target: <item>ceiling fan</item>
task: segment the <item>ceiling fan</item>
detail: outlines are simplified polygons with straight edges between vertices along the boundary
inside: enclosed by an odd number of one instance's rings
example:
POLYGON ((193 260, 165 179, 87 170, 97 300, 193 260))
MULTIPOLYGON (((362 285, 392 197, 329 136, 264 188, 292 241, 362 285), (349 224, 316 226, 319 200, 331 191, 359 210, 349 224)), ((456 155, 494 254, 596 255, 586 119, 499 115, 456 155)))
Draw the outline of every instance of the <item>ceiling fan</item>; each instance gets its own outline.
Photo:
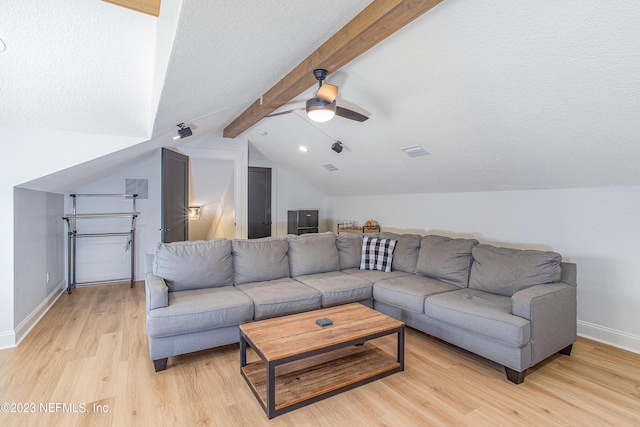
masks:
MULTIPOLYGON (((342 107, 336 105, 336 98, 338 90, 337 86, 331 85, 323 82, 329 73, 326 69, 316 69, 312 72, 319 83, 318 91, 316 92, 316 96, 306 101, 306 105, 305 110, 310 119, 319 122, 325 122, 333 118, 335 115, 355 121, 362 122, 368 119, 368 117, 352 110, 342 107)), ((272 117, 290 113, 296 111, 301 111, 303 108, 298 108, 268 115, 265 117, 272 117)))

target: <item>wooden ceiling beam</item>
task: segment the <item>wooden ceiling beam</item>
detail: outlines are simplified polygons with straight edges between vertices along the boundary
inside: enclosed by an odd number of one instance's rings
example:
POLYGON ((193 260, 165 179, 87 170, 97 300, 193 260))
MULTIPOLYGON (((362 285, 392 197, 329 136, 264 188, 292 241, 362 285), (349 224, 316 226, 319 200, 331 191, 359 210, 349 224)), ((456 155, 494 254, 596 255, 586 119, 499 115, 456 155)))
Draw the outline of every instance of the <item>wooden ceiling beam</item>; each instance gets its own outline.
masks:
POLYGON ((309 56, 262 96, 262 101, 258 99, 223 130, 223 137, 234 138, 297 96, 317 82, 312 71, 317 68, 326 68, 331 74, 429 10, 443 0, 374 0, 371 4, 309 56))
POLYGON ((160 4, 160 0, 103 0, 103 1, 127 8, 133 10, 157 17, 159 16, 160 4))

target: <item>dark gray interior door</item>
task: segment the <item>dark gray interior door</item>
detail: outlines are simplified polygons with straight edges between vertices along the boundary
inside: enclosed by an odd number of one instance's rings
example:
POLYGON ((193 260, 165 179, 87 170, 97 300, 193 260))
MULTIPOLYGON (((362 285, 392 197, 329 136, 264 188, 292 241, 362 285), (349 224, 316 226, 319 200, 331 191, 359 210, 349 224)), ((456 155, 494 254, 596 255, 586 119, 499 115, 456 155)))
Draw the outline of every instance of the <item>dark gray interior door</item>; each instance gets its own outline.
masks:
POLYGON ((183 241, 188 240, 188 218, 187 213, 188 207, 189 157, 169 149, 162 148, 162 160, 161 219, 161 241, 166 242, 183 241))
POLYGON ((248 239, 267 237, 271 236, 271 168, 249 167, 248 182, 248 239))

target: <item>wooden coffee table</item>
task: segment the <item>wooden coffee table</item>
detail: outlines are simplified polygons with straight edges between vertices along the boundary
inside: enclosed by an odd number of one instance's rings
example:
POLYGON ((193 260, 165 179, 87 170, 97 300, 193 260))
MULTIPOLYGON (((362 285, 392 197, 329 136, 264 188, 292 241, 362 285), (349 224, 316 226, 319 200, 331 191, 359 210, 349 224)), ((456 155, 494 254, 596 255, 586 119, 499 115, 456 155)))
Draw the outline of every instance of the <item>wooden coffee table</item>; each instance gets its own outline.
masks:
POLYGON ((404 370, 404 323, 357 303, 254 322, 240 325, 241 373, 265 411, 269 419, 322 399, 404 370), (393 356, 365 341, 391 334, 397 334, 397 355, 393 356), (247 344, 252 347, 261 360, 247 364, 247 344), (334 324, 324 327, 317 326, 316 319, 330 318, 334 324))

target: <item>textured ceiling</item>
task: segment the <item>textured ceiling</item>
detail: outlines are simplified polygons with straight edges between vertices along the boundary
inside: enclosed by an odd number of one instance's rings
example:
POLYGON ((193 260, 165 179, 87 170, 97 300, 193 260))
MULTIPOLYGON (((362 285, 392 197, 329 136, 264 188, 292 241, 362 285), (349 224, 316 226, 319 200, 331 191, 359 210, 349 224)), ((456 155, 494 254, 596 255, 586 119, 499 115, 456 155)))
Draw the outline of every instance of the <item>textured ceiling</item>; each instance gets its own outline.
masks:
POLYGON ((6 51, 0 54, 0 123, 26 127, 60 129, 91 133, 143 137, 151 136, 151 78, 155 40, 156 18, 100 1, 72 0, 59 1, 3 0, 0 9, 0 38, 6 43, 6 51))
MULTIPOLYGON (((371 113, 369 121, 359 123, 337 118, 323 124, 313 123, 300 113, 264 119, 246 133, 255 149, 312 182, 331 195, 474 191, 640 185, 640 57, 637 50, 640 45, 640 5, 636 2, 615 2, 605 5, 598 2, 478 2, 447 0, 327 79, 340 85, 340 95, 371 113), (430 155, 410 159, 399 149, 420 144, 430 155), (329 148, 334 140, 342 141, 346 149, 339 155, 329 148), (331 173, 320 167, 329 162, 340 170, 331 173), (296 150, 300 144, 309 147, 306 154, 296 150)), ((300 100, 314 96, 311 89, 300 100)))
MULTIPOLYGON (((327 80, 341 87, 338 100, 372 115, 364 124, 336 118, 325 124, 312 123, 302 113, 266 118, 237 138, 250 140, 250 147, 277 165, 295 173, 327 195, 447 192, 640 185, 640 54, 640 3, 634 0, 600 1, 496 1, 444 0, 441 4, 332 75, 327 80), (399 149, 421 144, 430 155, 409 159, 399 149), (329 149, 334 140, 341 140, 346 148, 340 155, 329 149), (330 162, 340 170, 330 173, 321 167, 330 162), (298 145, 308 146, 308 153, 299 152, 298 145)), ((68 170, 58 181, 42 180, 58 191, 78 183, 85 171, 109 171, 160 146, 174 144, 169 137, 178 122, 191 122, 195 134, 218 133, 234 118, 367 5, 369 0, 310 2, 291 0, 207 2, 184 0, 180 7, 162 5, 159 23, 175 15, 175 37, 160 36, 155 18, 98 1, 48 2, 5 0, 0 15, 0 37, 8 47, 0 56, 0 124, 148 138, 148 142, 68 170), (153 62, 159 52, 170 52, 166 66, 153 62)), ((297 107, 314 94, 313 87, 291 102, 297 107)))
POLYGON ((241 0, 208 2, 196 1, 184 1, 154 127, 156 133, 166 129, 167 124, 174 126, 177 118, 185 122, 194 122, 201 132, 221 129, 285 75, 296 65, 337 31, 371 1, 364 0, 317 2, 271 0, 267 1, 241 0))

